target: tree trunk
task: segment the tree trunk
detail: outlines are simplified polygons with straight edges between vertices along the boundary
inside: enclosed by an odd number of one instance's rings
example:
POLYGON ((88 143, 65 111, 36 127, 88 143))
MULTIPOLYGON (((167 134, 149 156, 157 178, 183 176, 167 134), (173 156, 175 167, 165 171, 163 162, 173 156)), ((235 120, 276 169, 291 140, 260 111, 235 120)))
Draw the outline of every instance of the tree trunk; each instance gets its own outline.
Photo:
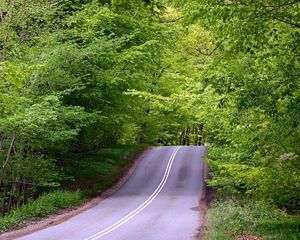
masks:
POLYGON ((185 145, 183 144, 184 140, 184 134, 185 128, 183 128, 180 135, 180 145, 185 145))
POLYGON ((200 145, 204 145, 205 143, 204 129, 204 125, 202 123, 200 126, 200 134, 201 136, 200 145))
POLYGON ((190 127, 187 127, 186 132, 186 145, 188 145, 189 147, 190 143, 190 127))
POLYGON ((186 145, 186 139, 187 141, 186 136, 186 130, 188 129, 184 128, 183 131, 183 138, 182 145, 186 145))
POLYGON ((14 148, 14 144, 16 139, 16 131, 14 131, 12 136, 10 145, 8 150, 7 153, 6 159, 2 166, 2 172, 0 178, 0 187, 1 187, 4 180, 6 170, 8 166, 9 161, 11 158, 12 153, 14 148))

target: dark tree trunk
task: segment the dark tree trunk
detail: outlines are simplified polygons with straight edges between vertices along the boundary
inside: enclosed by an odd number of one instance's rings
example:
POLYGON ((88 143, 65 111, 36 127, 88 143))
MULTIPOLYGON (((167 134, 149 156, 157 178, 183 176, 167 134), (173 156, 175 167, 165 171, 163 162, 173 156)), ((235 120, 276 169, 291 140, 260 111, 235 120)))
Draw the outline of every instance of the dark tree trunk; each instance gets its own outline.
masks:
POLYGON ((0 177, 0 187, 1 187, 4 180, 6 170, 8 166, 9 161, 11 158, 12 153, 16 150, 14 150, 14 145, 16 138, 16 131, 14 131, 12 137, 10 145, 8 150, 7 153, 6 159, 4 163, 3 163, 1 176, 0 177))

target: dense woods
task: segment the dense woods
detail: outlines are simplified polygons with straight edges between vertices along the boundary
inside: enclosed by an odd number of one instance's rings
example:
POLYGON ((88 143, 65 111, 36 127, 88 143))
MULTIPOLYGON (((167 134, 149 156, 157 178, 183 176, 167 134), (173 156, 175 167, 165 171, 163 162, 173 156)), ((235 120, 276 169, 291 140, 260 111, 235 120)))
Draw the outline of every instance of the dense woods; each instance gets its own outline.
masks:
POLYGON ((0 163, 0 209, 3 214, 44 192, 56 189, 70 176, 64 172, 64 158, 69 153, 90 151, 107 145, 143 143, 167 145, 175 144, 194 145, 209 144, 209 162, 212 176, 209 185, 217 187, 223 193, 262 199, 291 212, 299 212, 300 192, 300 78, 299 46, 300 6, 297 0, 266 0, 262 1, 228 0, 168 1, 152 0, 0 0, 0 163))
POLYGON ((129 89, 144 90, 150 91, 160 70, 161 50, 164 40, 155 16, 161 6, 140 1, 125 2, 119 1, 106 2, 96 1, 21 1, 1 1, 1 102, 1 159, 2 163, 0 183, 1 191, 2 213, 6 212, 13 206, 19 206, 42 190, 57 187, 66 176, 58 169, 63 167, 61 160, 67 152, 83 152, 105 145, 148 141, 154 143, 160 137, 149 129, 149 122, 158 121, 158 116, 151 114, 148 106, 142 100, 134 99, 124 93, 129 89))

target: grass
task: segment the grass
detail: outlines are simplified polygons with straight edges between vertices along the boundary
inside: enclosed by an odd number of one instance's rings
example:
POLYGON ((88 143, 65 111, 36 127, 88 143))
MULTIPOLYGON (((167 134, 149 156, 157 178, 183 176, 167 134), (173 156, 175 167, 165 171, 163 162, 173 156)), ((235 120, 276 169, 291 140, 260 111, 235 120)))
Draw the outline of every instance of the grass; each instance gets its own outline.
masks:
POLYGON ((77 206, 83 202, 88 197, 93 196, 109 187, 121 177, 124 172, 130 165, 136 154, 140 152, 148 146, 145 145, 117 145, 108 147, 82 154, 73 154, 66 157, 65 164, 63 171, 65 175, 72 180, 64 183, 66 190, 59 190, 47 193, 44 194, 17 209, 14 209, 1 218, 0 216, 0 232, 11 229, 31 219, 39 217, 43 217, 57 212, 61 209, 69 208, 77 206))
POLYGON ((280 210, 275 208, 264 202, 260 201, 254 201, 250 199, 239 200, 229 199, 220 199, 213 202, 211 208, 208 210, 206 218, 207 223, 207 227, 204 231, 203 236, 203 240, 224 240, 239 239, 243 236, 253 236, 262 237, 263 239, 282 240, 293 240, 300 239, 300 216, 298 215, 291 216, 280 210))
POLYGON ((18 226, 26 220, 38 217, 40 217, 55 213, 60 209, 68 208, 76 206, 83 202, 83 196, 82 192, 78 191, 74 192, 70 192, 62 190, 58 191, 55 191, 42 195, 38 198, 29 202, 29 203, 24 205, 19 208, 13 210, 3 217, 0 217, 0 231, 6 230, 10 228, 18 226))
POLYGON ((299 215, 297 216, 288 216, 284 218, 268 220, 263 221, 258 225, 257 230, 256 232, 264 237, 264 239, 270 239, 295 240, 299 240, 300 238, 300 217, 299 215))

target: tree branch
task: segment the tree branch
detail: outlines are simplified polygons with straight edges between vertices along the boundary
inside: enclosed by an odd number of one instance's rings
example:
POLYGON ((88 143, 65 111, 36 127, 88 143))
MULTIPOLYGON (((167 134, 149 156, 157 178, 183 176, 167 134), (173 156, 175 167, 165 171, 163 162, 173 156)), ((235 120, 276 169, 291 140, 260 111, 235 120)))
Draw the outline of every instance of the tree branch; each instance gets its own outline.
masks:
POLYGON ((300 28, 300 25, 296 23, 294 23, 284 19, 280 19, 275 17, 272 17, 273 19, 278 21, 281 22, 282 22, 295 27, 300 28))
POLYGON ((217 43, 215 48, 210 52, 209 53, 207 49, 206 52, 205 54, 202 50, 201 50, 197 48, 196 51, 197 51, 201 54, 207 56, 211 56, 219 47, 225 40, 225 38, 223 39, 217 43))

